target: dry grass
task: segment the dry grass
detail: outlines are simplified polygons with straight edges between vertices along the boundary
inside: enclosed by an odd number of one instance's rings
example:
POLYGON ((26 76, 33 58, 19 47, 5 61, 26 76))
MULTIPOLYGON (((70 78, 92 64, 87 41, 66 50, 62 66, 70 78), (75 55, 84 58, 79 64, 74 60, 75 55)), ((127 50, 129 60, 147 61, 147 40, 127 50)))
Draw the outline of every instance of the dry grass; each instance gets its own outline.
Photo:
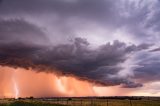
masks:
POLYGON ((85 99, 75 98, 69 99, 63 98, 65 99, 60 98, 62 99, 38 99, 28 100, 30 99, 18 100, 8 99, 0 100, 0 106, 160 106, 160 100, 155 100, 151 99, 149 100, 145 99, 139 100, 132 100, 126 99, 122 100, 116 99, 90 99, 92 98, 85 99))

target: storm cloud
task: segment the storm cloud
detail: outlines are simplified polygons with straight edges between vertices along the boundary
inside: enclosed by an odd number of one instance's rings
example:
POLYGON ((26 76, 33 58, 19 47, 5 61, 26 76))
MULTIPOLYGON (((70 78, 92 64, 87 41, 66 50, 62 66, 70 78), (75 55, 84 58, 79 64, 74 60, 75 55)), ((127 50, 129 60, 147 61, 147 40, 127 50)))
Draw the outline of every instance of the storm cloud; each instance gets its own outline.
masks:
MULTIPOLYGON (((28 68, 30 67, 35 68, 40 66, 44 66, 50 68, 50 73, 55 68, 59 70, 64 74, 69 75, 74 75, 82 79, 91 80, 107 86, 111 85, 128 84, 132 83, 133 86, 133 82, 129 82, 127 79, 111 78, 109 77, 119 72, 122 67, 118 67, 117 64, 123 62, 127 59, 127 55, 138 50, 139 50, 139 48, 135 49, 136 48, 132 45, 130 46, 126 46, 125 43, 122 43, 118 41, 115 41, 112 45, 109 43, 98 48, 93 50, 88 47, 89 43, 84 39, 80 38, 76 38, 73 44, 60 45, 52 47, 44 47, 24 44, 19 43, 15 43, 5 44, 0 46, 1 53, 0 54, 1 62, 0 60, 1 65, 5 65, 15 67, 19 67, 28 68)), ((40 68, 40 71, 46 71, 44 70, 40 68)))
MULTIPOLYGON (((21 19, 22 20, 14 20, 2 21, 0 25, 2 34, 1 36, 0 55, 0 60, 1 58, 0 64, 15 67, 31 68, 29 67, 35 68, 41 66, 51 68, 50 73, 55 68, 59 70, 62 74, 74 75, 82 79, 91 80, 95 82, 99 82, 101 84, 109 86, 110 85, 116 85, 125 84, 124 87, 130 87, 128 86, 136 87, 136 83, 128 81, 128 79, 120 78, 110 78, 110 76, 115 74, 119 72, 123 67, 118 67, 117 65, 127 60, 127 55, 137 51, 148 49, 148 47, 151 45, 143 44, 137 46, 132 44, 133 45, 127 45, 124 43, 117 40, 113 42, 113 44, 108 43, 100 46, 97 48, 91 48, 89 43, 87 39, 81 38, 76 38, 68 44, 62 44, 54 46, 48 45, 44 45, 43 42, 45 42, 45 35, 42 30, 35 26, 21 19), (41 44, 37 43, 41 41, 41 44), (17 26, 15 27, 12 26, 17 26)), ((42 71, 42 69, 39 70, 42 71)))
MULTIPOLYGON (((143 83, 158 81, 160 76, 159 71, 160 67, 159 66, 159 46, 160 34, 159 30, 160 26, 159 21, 159 13, 160 15, 159 7, 160 3, 159 0, 119 0, 115 1, 111 0, 38 0, 16 0, 12 1, 8 0, 0 0, 0 64, 13 67, 34 68, 50 68, 50 72, 57 68, 62 75, 73 75, 81 79, 89 80, 106 86, 121 85, 125 88, 129 88, 142 87, 143 83)), ((41 69, 38 71, 46 71, 41 69)))

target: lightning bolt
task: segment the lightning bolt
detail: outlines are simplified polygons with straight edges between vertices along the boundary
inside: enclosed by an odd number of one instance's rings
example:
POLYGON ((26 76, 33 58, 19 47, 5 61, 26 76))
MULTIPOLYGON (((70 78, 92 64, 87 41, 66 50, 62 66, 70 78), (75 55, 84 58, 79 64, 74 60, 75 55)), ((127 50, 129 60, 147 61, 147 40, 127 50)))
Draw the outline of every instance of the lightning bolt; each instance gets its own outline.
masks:
POLYGON ((16 71, 15 69, 13 76, 13 80, 12 78, 14 89, 14 95, 15 99, 18 99, 19 92, 18 87, 16 80, 16 71))

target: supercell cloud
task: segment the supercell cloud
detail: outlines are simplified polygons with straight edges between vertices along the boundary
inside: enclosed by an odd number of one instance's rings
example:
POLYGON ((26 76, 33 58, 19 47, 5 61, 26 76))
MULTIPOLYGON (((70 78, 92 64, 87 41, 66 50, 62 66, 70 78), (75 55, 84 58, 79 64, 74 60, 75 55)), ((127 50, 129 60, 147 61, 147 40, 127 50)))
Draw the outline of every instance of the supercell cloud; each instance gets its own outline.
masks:
POLYGON ((127 89, 134 88, 135 90, 140 89, 145 89, 145 85, 154 82, 160 82, 160 51, 159 47, 160 33, 160 24, 159 20, 160 12, 160 0, 119 0, 115 1, 111 0, 26 0, 0 0, 0 65, 3 67, 7 66, 9 67, 30 69, 31 68, 35 69, 41 72, 51 73, 55 72, 59 73, 63 76, 74 76, 77 78, 91 82, 98 86, 102 86, 106 87, 111 86, 120 86, 127 89))

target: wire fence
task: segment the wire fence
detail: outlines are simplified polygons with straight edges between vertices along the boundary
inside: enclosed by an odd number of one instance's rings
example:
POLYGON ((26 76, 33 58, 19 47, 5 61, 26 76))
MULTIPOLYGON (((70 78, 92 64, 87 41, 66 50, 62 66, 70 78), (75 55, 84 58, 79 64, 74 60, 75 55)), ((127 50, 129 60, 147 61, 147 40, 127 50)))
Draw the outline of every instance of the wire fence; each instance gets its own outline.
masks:
POLYGON ((122 100, 114 99, 63 99, 57 98, 59 99, 44 99, 43 101, 49 102, 55 104, 61 104, 71 106, 160 106, 160 101, 158 100, 136 100, 126 99, 122 100))

